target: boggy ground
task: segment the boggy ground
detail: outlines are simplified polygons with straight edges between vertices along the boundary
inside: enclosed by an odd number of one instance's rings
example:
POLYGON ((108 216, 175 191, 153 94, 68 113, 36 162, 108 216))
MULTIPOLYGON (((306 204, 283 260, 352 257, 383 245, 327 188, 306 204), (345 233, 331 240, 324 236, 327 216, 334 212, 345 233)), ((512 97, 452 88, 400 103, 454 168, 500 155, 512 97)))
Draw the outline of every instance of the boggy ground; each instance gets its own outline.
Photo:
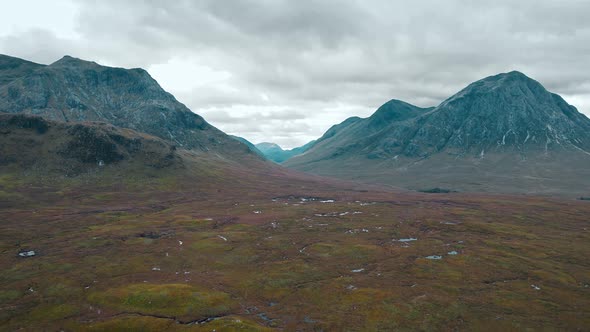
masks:
POLYGON ((590 202, 535 197, 450 194, 425 194, 349 189, 328 183, 293 180, 228 184, 218 189, 159 179, 143 185, 98 185, 76 180, 58 184, 29 182, 7 175, 0 177, 2 203, 0 217, 0 330, 52 330, 101 331, 124 330, 234 331, 441 330, 584 330, 590 326, 590 202), (19 252, 35 250, 35 257, 19 257, 19 252))

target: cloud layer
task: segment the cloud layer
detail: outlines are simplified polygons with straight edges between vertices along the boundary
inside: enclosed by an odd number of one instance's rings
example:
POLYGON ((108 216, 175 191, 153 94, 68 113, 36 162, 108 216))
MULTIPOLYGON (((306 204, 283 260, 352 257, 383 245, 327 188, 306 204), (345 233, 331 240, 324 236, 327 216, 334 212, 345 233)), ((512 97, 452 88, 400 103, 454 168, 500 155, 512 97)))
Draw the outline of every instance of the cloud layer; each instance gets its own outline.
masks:
POLYGON ((321 135, 329 126, 353 115, 368 116, 381 104, 392 98, 401 99, 420 106, 433 106, 475 80, 501 72, 519 70, 538 80, 550 90, 560 94, 586 114, 590 114, 590 75, 587 69, 590 64, 590 24, 586 17, 590 10, 590 2, 572 0, 559 2, 534 0, 482 2, 451 0, 443 2, 432 0, 407 2, 383 0, 377 1, 297 0, 168 1, 56 0, 58 12, 46 14, 59 19, 26 25, 26 8, 16 8, 1 15, 0 52, 48 64, 67 54, 117 66, 146 68, 162 85, 193 110, 224 131, 244 137, 254 142, 271 141, 287 147, 298 146, 321 135))

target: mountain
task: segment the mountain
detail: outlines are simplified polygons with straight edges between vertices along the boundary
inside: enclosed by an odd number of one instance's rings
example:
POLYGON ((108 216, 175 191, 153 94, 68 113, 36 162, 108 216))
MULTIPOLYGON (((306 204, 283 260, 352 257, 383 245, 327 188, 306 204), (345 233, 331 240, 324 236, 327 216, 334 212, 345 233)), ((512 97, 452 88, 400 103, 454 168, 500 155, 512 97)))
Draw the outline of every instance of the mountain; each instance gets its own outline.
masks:
POLYGON ((228 135, 232 138, 244 144, 253 152, 262 158, 266 159, 266 157, 254 144, 242 137, 237 136, 233 135, 228 135))
POLYGON ((293 157, 304 153, 316 143, 315 139, 302 146, 288 150, 284 150, 278 145, 274 143, 265 142, 261 143, 255 145, 257 149, 263 153, 266 158, 273 161, 277 163, 281 163, 293 157))
POLYGON ((511 72, 488 77, 471 84, 434 108, 420 108, 395 100, 386 103, 367 119, 352 118, 332 128, 305 154, 291 159, 284 165, 303 171, 352 179, 383 183, 414 189, 442 187, 456 190, 551 194, 584 193, 590 185, 590 120, 557 95, 549 92, 538 82, 519 72, 511 72))
POLYGON ((247 147, 228 136, 191 111, 167 92, 143 69, 127 69, 102 66, 96 63, 66 56, 52 64, 45 66, 6 56, 1 56, 0 64, 0 112, 34 114, 52 120, 67 122, 99 121, 106 122, 118 127, 127 128, 146 133, 172 142, 180 147, 204 152, 209 151, 230 158, 238 154, 248 153, 254 156, 247 147))

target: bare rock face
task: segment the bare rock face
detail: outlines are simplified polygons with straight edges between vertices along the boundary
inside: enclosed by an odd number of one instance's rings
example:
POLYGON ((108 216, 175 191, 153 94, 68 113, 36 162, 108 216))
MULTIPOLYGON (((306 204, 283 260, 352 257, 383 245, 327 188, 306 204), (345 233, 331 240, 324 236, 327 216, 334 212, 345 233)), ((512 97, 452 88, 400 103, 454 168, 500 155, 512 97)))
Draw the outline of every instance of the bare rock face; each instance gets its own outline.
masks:
POLYGON ((33 64, 16 58, 0 57, 0 112, 29 114, 42 116, 47 119, 64 122, 100 121, 109 123, 115 126, 147 133, 170 141, 182 148, 204 151, 212 151, 230 156, 242 153, 249 153, 247 147, 231 138, 205 121, 202 117, 192 112, 170 94, 162 89, 156 81, 143 69, 128 69, 107 67, 91 62, 67 56, 48 66, 33 64))

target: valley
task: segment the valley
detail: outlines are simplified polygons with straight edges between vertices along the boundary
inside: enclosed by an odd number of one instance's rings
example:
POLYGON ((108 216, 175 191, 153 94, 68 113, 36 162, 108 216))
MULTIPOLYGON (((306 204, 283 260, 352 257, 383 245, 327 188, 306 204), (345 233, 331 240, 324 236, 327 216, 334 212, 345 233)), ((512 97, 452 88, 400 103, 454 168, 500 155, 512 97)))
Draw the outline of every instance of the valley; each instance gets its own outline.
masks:
POLYGON ((435 108, 419 108, 397 100, 389 101, 368 119, 350 118, 302 149, 284 150, 274 144, 266 145, 280 156, 297 153, 280 166, 247 140, 226 134, 176 100, 142 69, 112 68, 67 56, 48 66, 2 55, 0 65, 0 331, 458 331, 585 330, 590 324, 590 245, 587 156, 583 152, 588 142, 587 118, 519 73, 506 74, 479 82, 435 108), (512 99, 500 98, 501 110, 508 110, 496 121, 498 107, 469 107, 486 104, 506 88, 520 91, 523 81, 562 113, 542 103, 540 117, 529 117, 529 93, 518 94, 512 99), (522 119, 528 119, 520 131, 505 132, 522 119), (498 124, 499 130, 480 131, 479 124, 498 124), (439 146, 431 144, 442 135, 448 138, 439 146), (432 125, 447 120, 448 127, 432 125))

